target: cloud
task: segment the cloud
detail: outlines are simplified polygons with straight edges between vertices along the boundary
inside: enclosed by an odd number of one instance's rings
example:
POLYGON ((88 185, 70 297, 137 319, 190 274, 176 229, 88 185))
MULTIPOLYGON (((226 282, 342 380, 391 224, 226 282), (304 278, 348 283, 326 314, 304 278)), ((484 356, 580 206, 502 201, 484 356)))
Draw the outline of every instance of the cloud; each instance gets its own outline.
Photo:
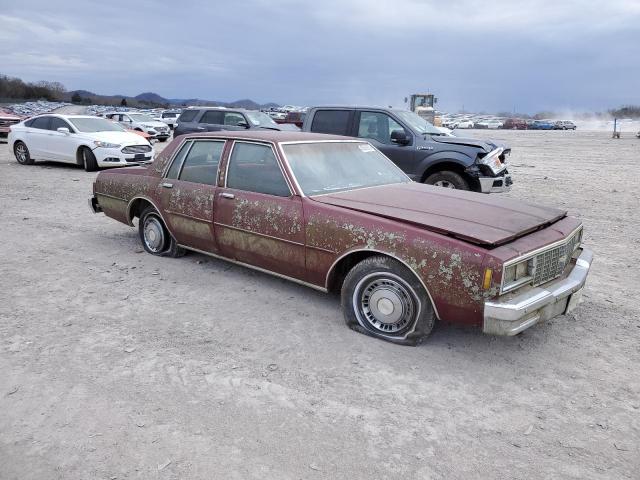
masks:
POLYGON ((365 103, 402 106, 402 98, 413 92, 430 90, 438 95, 445 109, 512 110, 534 111, 545 108, 603 108, 639 100, 634 80, 640 76, 640 67, 635 61, 640 53, 640 2, 632 1, 585 2, 576 0, 498 1, 461 0, 454 2, 406 0, 325 0, 321 2, 302 2, 291 0, 247 0, 240 2, 210 2, 203 0, 186 0, 180 3, 138 0, 134 3, 117 0, 102 3, 70 1, 52 5, 46 0, 28 0, 6 4, 0 17, 0 71, 30 80, 46 79, 62 81, 69 88, 81 88, 106 93, 134 94, 151 90, 168 97, 230 100, 249 97, 261 101, 302 104, 339 103, 365 103))

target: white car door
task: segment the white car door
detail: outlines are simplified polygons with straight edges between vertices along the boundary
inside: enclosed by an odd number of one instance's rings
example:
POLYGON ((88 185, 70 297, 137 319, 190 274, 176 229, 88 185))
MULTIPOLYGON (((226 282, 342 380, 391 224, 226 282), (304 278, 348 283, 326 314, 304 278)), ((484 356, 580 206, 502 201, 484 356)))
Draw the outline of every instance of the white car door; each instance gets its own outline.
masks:
POLYGON ((32 158, 40 160, 51 160, 47 152, 48 128, 51 117, 49 116, 41 116, 33 119, 26 130, 24 140, 32 158))
POLYGON ((71 133, 75 131, 67 121, 57 117, 52 117, 49 126, 49 138, 47 144, 47 148, 50 153, 52 160, 68 163, 76 163, 76 154, 74 133, 71 133), (57 131, 58 128, 67 128, 69 133, 62 133, 57 131))

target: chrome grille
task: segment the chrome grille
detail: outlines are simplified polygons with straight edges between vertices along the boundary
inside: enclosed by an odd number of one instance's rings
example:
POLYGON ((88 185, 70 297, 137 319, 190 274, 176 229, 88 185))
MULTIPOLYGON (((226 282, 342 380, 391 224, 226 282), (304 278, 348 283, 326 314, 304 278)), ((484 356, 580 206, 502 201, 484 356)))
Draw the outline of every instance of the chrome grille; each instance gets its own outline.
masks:
POLYGON ((533 280, 532 284, 535 286, 545 283, 560 276, 569 262, 575 250, 579 245, 581 237, 582 229, 580 229, 567 239, 566 243, 557 246, 544 251, 534 256, 529 262, 529 273, 533 280))
POLYGON ((129 154, 146 153, 151 151, 152 150, 151 146, 147 145, 134 145, 132 146, 128 146, 124 147, 121 151, 125 154, 129 154))

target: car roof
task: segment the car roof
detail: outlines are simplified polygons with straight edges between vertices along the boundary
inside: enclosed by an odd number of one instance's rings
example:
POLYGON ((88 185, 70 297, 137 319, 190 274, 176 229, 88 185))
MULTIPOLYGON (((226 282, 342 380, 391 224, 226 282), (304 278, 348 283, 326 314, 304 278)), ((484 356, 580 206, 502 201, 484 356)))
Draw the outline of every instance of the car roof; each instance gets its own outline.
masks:
POLYGON ((294 142, 333 141, 350 141, 357 140, 365 142, 365 140, 342 136, 307 132, 265 130, 246 130, 242 131, 225 131, 206 133, 196 133, 184 135, 185 138, 222 138, 248 140, 276 143, 294 142))
POLYGON ((186 108, 183 112, 189 110, 209 110, 232 111, 236 111, 245 112, 249 111, 249 110, 242 108, 229 107, 219 106, 190 106, 186 108))

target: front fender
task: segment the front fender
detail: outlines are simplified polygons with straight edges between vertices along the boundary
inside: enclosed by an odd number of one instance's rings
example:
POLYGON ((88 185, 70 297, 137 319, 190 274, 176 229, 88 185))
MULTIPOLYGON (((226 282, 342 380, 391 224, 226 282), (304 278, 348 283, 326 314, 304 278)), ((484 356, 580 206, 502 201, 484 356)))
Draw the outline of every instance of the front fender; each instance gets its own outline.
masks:
POLYGON ((459 165, 464 169, 475 163, 475 157, 472 158, 462 153, 453 151, 441 151, 425 157, 419 163, 419 168, 416 170, 422 174, 433 166, 439 163, 453 163, 459 165))

